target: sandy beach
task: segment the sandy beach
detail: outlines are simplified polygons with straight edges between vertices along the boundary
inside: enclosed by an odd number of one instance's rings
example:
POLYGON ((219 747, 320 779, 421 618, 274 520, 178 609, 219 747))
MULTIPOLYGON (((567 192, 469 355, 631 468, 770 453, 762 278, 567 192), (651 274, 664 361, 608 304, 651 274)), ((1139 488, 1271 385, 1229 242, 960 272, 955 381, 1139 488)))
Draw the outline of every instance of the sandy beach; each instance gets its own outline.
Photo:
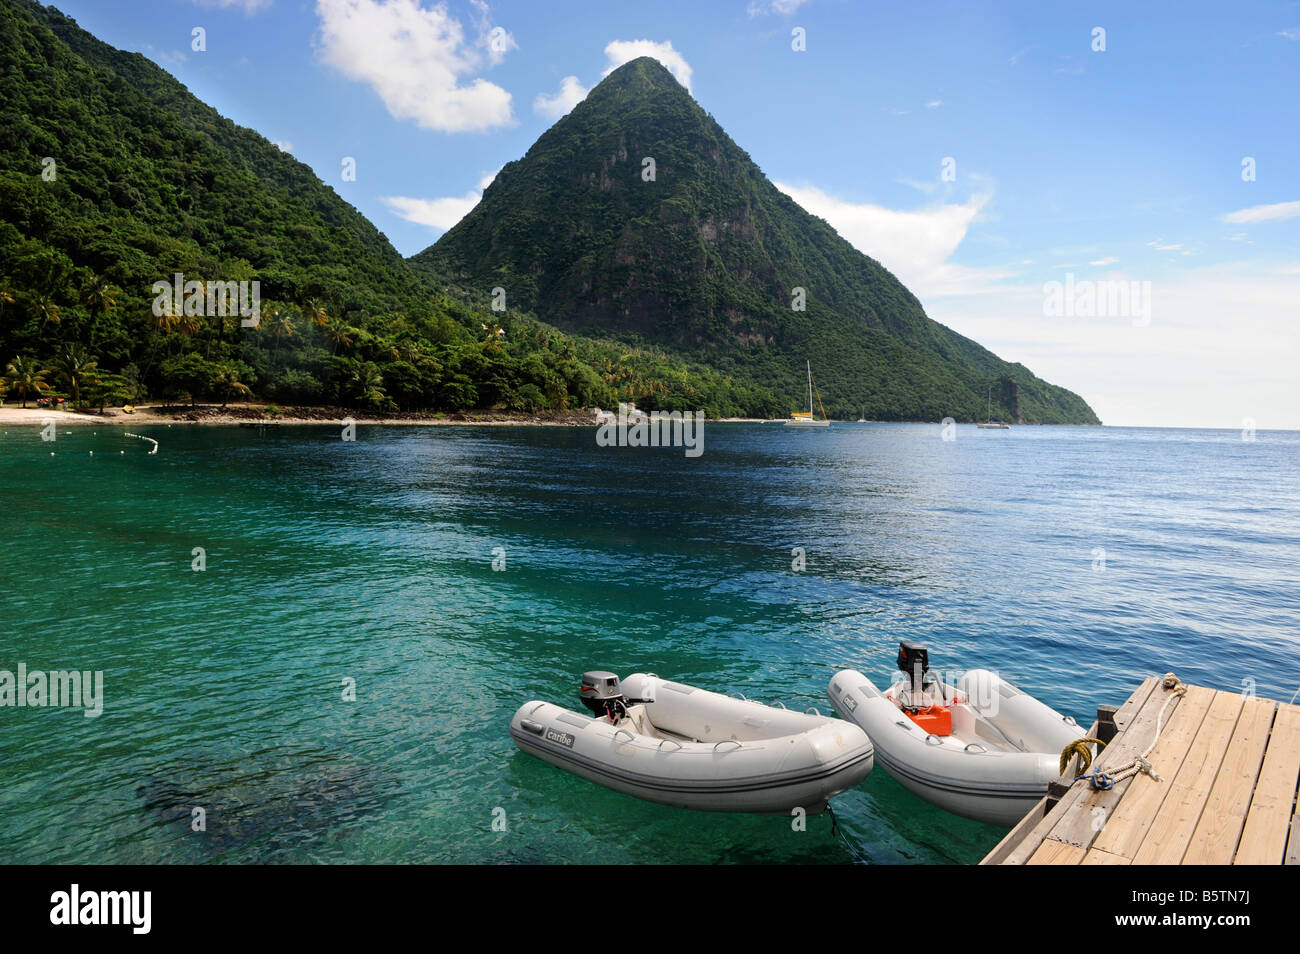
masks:
MULTIPOLYGON (((588 411, 566 411, 533 415, 492 411, 441 413, 428 412, 411 415, 375 415, 343 408, 286 407, 279 416, 268 416, 265 404, 243 403, 222 408, 207 403, 194 408, 164 404, 136 404, 134 413, 127 413, 120 408, 104 408, 103 414, 80 411, 55 411, 30 404, 25 409, 17 404, 0 405, 0 425, 4 428, 27 425, 37 428, 52 417, 61 425, 117 425, 138 428, 162 424, 207 424, 226 425, 249 424, 312 424, 338 426, 346 416, 362 424, 433 426, 450 425, 537 426, 541 428, 584 428, 595 425, 595 413, 588 411)), ((725 417, 719 421, 731 424, 763 424, 764 420, 745 417, 725 417)))
MULTIPOLYGON (((120 408, 106 408, 102 414, 79 411, 56 410, 11 404, 0 405, 0 427, 30 426, 39 427, 52 417, 59 425, 80 425, 140 427, 163 424, 172 425, 323 425, 338 426, 345 417, 352 417, 358 424, 430 426, 482 425, 497 426, 595 426, 594 413, 580 410, 531 415, 488 411, 394 415, 373 415, 342 408, 286 407, 278 417, 266 413, 266 405, 258 403, 233 403, 224 409, 214 405, 201 405, 197 407, 158 405, 137 405, 133 413, 127 414, 120 408)), ((727 422, 763 422, 759 420, 727 418, 727 422)))
POLYGON ((101 413, 38 408, 30 404, 26 409, 14 404, 0 405, 0 426, 41 426, 45 420, 53 418, 61 425, 109 425, 137 427, 165 424, 239 425, 244 424, 279 425, 338 425, 348 416, 360 424, 385 425, 497 425, 586 426, 594 424, 593 414, 575 411, 552 414, 525 415, 491 412, 406 414, 402 415, 374 415, 342 408, 283 408, 281 414, 273 416, 266 412, 266 405, 256 403, 232 404, 223 409, 214 405, 185 406, 137 405, 131 414, 119 408, 107 408, 101 413))

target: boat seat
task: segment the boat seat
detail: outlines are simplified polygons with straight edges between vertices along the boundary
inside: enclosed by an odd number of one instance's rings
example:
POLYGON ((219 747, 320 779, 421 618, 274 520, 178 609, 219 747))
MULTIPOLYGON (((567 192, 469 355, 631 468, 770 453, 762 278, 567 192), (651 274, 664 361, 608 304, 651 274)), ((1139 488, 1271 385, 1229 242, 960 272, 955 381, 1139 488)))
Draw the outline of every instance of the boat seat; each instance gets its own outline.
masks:
POLYGON ((659 727, 653 724, 644 705, 632 706, 629 715, 638 732, 651 738, 666 739, 679 742, 696 742, 700 740, 659 727))

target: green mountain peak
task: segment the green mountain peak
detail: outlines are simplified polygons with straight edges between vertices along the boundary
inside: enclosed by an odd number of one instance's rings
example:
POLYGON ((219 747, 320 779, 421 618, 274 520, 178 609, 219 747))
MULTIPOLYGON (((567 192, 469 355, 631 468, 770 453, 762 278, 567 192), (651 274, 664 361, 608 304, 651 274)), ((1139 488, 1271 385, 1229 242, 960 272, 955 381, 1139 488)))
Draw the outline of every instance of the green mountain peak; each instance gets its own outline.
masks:
POLYGON ((808 213, 777 188, 659 61, 643 56, 617 68, 539 138, 522 158, 506 165, 476 207, 436 243, 410 260, 428 275, 485 294, 494 286, 506 289, 508 304, 568 331, 664 348, 785 396, 792 409, 803 404, 805 360, 811 360, 831 415, 891 419, 984 419, 992 387, 998 416, 1043 423, 1096 423, 1096 417, 1079 396, 1047 383, 928 318, 916 297, 879 263, 856 250, 823 220, 808 213))

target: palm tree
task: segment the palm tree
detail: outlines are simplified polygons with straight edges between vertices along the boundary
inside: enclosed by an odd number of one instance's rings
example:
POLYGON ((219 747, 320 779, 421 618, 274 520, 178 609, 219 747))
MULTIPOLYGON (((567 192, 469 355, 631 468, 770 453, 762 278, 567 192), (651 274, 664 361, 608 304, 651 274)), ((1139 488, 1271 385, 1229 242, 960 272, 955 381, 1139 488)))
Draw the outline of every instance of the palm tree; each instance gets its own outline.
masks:
POLYGON ((377 366, 370 362, 366 362, 353 372, 351 384, 358 400, 361 404, 378 406, 388 399, 382 388, 383 382, 382 374, 377 366))
POLYGON ((45 325, 51 321, 57 323, 61 322, 61 313, 59 305, 46 295, 39 295, 33 301, 35 316, 41 320, 40 330, 43 332, 45 325))
POLYGON ((230 364, 223 364, 218 366, 212 379, 212 388, 222 396, 221 409, 225 409, 231 394, 251 395, 251 389, 245 384, 239 380, 239 370, 230 364))
POLYGON ((177 317, 177 330, 182 334, 188 337, 192 337, 196 335, 203 329, 204 325, 202 318, 196 315, 186 314, 177 317))
POLYGON ((350 333, 356 330, 345 324, 341 320, 331 318, 324 327, 325 336, 333 344, 333 352, 337 354, 340 348, 349 348, 353 343, 353 339, 350 333))
POLYGON ((94 278, 83 287, 83 300, 88 308, 101 314, 106 314, 116 305, 116 296, 121 293, 117 288, 100 279, 94 278))
POLYGON ((330 317, 327 313, 325 306, 314 298, 308 300, 302 307, 303 313, 310 321, 319 326, 323 327, 329 323, 330 317))
POLYGON ((44 375, 49 372, 39 367, 34 358, 19 356, 7 365, 5 379, 11 390, 23 396, 22 408, 26 408, 26 401, 29 396, 37 396, 51 389, 44 379, 44 375))
POLYGON ((392 361, 404 361, 412 363, 416 361, 420 356, 420 351, 417 345, 406 343, 390 343, 385 347, 384 351, 392 361))
POLYGON ((261 326, 266 333, 271 335, 272 339, 271 355, 273 359, 281 338, 293 336, 296 330, 296 326, 290 314, 286 309, 271 309, 261 326))
POLYGON ((97 369, 97 362, 79 343, 65 343, 53 362, 52 371, 67 385, 70 398, 75 403, 81 399, 81 388, 93 378, 97 369))
POLYGON ((179 317, 172 313, 172 309, 169 307, 160 314, 156 314, 150 311, 149 323, 154 330, 165 334, 176 330, 179 324, 179 317))

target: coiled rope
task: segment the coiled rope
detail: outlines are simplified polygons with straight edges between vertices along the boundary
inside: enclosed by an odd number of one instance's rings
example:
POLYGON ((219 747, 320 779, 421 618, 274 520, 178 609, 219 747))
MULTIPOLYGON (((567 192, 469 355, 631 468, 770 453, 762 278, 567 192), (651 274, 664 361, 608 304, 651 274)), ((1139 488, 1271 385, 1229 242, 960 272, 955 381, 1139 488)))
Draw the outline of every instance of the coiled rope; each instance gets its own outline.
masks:
POLYGON ((1107 745, 1102 739, 1087 737, 1075 741, 1066 746, 1061 754, 1058 774, 1064 775, 1069 762, 1072 756, 1078 755, 1082 761, 1081 772, 1086 773, 1093 760, 1093 755, 1089 745, 1094 743, 1103 748, 1107 745))
POLYGON ((1091 758, 1086 747, 1088 743, 1099 742, 1095 739, 1081 739, 1070 744, 1062 753, 1060 770, 1063 775, 1070 756, 1078 752, 1083 760, 1082 773, 1075 778, 1075 782, 1087 778, 1093 790, 1111 790, 1117 783, 1141 773, 1148 774, 1156 783, 1163 780, 1155 771, 1148 759, 1159 739, 1166 713, 1174 700, 1186 694, 1188 688, 1174 673, 1168 673, 1163 677, 1162 686, 1171 693, 1159 712, 1154 733, 1150 743, 1142 753, 1132 759, 1128 765, 1112 773, 1104 773, 1097 770, 1087 773, 1091 758))

